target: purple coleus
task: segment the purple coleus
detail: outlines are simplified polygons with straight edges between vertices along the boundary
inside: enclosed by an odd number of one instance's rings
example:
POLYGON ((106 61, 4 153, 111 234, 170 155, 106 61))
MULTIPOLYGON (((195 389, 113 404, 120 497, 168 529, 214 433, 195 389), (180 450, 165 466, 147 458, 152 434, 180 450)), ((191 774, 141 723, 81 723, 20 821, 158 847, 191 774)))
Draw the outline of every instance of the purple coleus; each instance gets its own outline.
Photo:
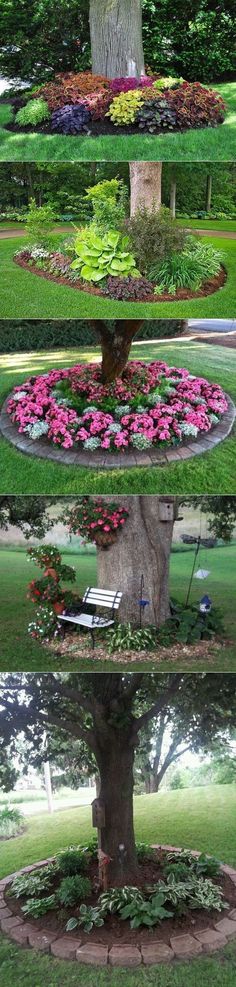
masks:
POLYGON ((51 120, 51 126, 53 130, 57 130, 65 134, 75 134, 87 131, 91 118, 90 112, 84 104, 79 104, 75 105, 66 105, 63 107, 54 111, 51 120))

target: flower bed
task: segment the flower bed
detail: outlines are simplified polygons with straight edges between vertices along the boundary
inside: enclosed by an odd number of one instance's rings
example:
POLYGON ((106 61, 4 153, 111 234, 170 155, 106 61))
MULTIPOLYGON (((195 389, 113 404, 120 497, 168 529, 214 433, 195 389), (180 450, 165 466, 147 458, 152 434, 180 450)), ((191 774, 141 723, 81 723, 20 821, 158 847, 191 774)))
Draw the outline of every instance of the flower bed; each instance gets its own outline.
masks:
POLYGON ((45 439, 57 446, 93 451, 99 449, 116 452, 130 449, 143 450, 152 447, 162 447, 177 446, 189 437, 196 438, 199 434, 208 432, 218 423, 228 407, 227 399, 220 386, 189 374, 188 370, 170 367, 160 360, 146 365, 141 361, 130 361, 122 375, 112 385, 103 385, 101 377, 101 368, 93 363, 86 366, 79 364, 72 368, 61 370, 53 369, 47 374, 27 379, 24 385, 16 386, 7 404, 7 412, 20 433, 24 433, 31 440, 45 439))
POLYGON ((236 899, 236 873, 220 864, 215 858, 169 847, 151 847, 141 843, 137 847, 138 865, 133 883, 123 887, 123 882, 103 892, 98 879, 97 847, 94 840, 86 847, 71 847, 61 852, 58 856, 12 876, 2 883, 5 887, 4 907, 11 911, 11 921, 5 920, 1 912, 2 929, 22 943, 28 942, 42 949, 57 941, 59 948, 53 954, 67 958, 77 958, 81 963, 87 950, 87 962, 98 962, 99 949, 104 951, 103 963, 113 962, 112 949, 120 946, 118 965, 125 966, 126 950, 133 946, 133 965, 143 962, 156 962, 161 959, 170 960, 182 954, 186 957, 201 953, 205 946, 207 953, 226 944, 227 936, 232 938, 236 932, 236 923, 234 919, 236 899), (147 956, 148 948, 154 949, 154 957, 147 956), (93 952, 98 948, 97 958, 93 952))
POLYGON ((48 132, 76 135, 86 132, 91 134, 130 130, 156 133, 193 128, 215 126, 223 122, 226 109, 223 100, 214 90, 208 89, 197 82, 193 83, 180 79, 147 75, 140 78, 117 78, 112 80, 87 72, 58 74, 55 79, 15 99, 16 114, 14 123, 9 126, 14 129, 39 129, 48 132))

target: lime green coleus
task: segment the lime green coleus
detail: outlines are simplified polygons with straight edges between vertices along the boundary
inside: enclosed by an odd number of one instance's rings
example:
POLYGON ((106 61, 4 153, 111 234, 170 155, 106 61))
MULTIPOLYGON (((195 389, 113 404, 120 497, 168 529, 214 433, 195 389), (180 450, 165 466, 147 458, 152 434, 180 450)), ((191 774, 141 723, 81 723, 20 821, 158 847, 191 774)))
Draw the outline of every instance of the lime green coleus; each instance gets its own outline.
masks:
POLYGON ((72 270, 78 270, 81 276, 84 280, 98 282, 110 275, 116 277, 126 277, 130 275, 134 277, 139 277, 141 273, 137 270, 135 259, 128 249, 129 245, 129 238, 116 231, 110 231, 102 237, 91 231, 85 230, 76 240, 74 245, 77 258, 72 262, 71 266, 72 270))

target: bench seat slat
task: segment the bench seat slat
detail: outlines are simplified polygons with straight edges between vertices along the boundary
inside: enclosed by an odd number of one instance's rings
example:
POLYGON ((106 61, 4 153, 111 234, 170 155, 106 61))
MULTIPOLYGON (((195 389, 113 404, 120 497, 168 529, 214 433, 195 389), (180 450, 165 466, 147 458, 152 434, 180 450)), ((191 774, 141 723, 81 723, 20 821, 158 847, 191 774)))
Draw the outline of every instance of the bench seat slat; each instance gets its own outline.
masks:
POLYGON ((101 618, 87 614, 82 614, 80 615, 69 615, 71 616, 61 614, 59 617, 59 622, 65 621, 83 626, 87 626, 88 628, 97 629, 101 627, 109 626, 114 624, 114 620, 107 620, 101 616, 101 618))

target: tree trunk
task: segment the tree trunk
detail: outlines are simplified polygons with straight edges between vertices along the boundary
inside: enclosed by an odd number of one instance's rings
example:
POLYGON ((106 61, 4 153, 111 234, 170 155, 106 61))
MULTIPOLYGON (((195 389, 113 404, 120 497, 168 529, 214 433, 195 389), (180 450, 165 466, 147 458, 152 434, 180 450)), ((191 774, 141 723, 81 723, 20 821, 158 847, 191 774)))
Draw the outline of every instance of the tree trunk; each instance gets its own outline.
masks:
POLYGON ((141 0, 90 0, 90 31, 92 55, 92 72, 110 78, 126 76, 133 76, 138 77, 144 73, 144 58, 142 40, 142 21, 141 0))
POLYGON ((133 745, 130 741, 129 731, 124 730, 112 730, 110 738, 106 744, 101 743, 96 754, 101 781, 100 790, 100 798, 104 801, 105 811, 105 827, 101 830, 100 847, 111 859, 108 869, 108 881, 110 886, 133 882, 137 873, 137 861, 135 843, 133 816, 133 774, 134 752, 133 745))
POLYGON ((101 320, 91 320, 91 323, 100 336, 102 353, 102 380, 105 385, 111 383, 118 377, 120 377, 126 366, 128 359, 133 339, 141 325, 143 320, 117 320, 113 336, 110 332, 105 323, 101 320))
POLYGON ((175 219, 176 213, 176 182, 172 180, 171 184, 170 195, 170 210, 173 218, 175 219))
POLYGON ((158 506, 160 501, 176 502, 174 497, 159 498, 155 496, 122 496, 122 504, 129 510, 129 516, 122 529, 118 534, 115 542, 105 551, 98 547, 98 583, 100 588, 107 588, 122 591, 123 595, 119 613, 119 621, 126 623, 130 621, 133 626, 138 626, 140 622, 141 577, 143 576, 143 598, 148 600, 149 604, 141 611, 141 620, 142 626, 154 625, 159 626, 170 616, 169 597, 169 561, 171 548, 174 520, 159 521, 158 506))
POLYGON ((132 217, 138 209, 145 207, 149 212, 158 211, 161 205, 161 186, 162 162, 151 162, 135 161, 130 163, 130 175, 131 197, 130 213, 132 217))
POLYGON ((206 211, 210 213, 211 207, 212 187, 212 178, 211 174, 208 174, 207 177, 206 196, 206 211))

